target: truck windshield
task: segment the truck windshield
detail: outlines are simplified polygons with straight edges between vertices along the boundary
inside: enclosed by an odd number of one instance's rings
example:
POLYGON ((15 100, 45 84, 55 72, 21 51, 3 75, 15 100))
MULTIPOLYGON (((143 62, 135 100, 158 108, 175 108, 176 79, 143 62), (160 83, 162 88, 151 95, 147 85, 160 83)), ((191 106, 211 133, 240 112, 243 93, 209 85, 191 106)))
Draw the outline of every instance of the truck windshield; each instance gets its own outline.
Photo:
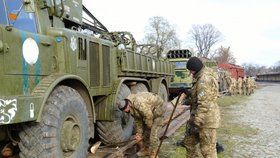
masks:
POLYGON ((175 62, 175 68, 178 69, 185 69, 186 67, 186 61, 181 61, 179 62, 175 62))
POLYGON ((8 25, 8 21, 6 11, 5 5, 3 0, 0 0, 0 23, 6 25, 8 25))
POLYGON ((37 28, 35 18, 35 14, 33 13, 25 12, 23 4, 23 0, 0 0, 0 18, 1 18, 0 22, 7 25, 8 24, 13 26, 16 28, 27 31, 32 32, 37 32, 37 28))

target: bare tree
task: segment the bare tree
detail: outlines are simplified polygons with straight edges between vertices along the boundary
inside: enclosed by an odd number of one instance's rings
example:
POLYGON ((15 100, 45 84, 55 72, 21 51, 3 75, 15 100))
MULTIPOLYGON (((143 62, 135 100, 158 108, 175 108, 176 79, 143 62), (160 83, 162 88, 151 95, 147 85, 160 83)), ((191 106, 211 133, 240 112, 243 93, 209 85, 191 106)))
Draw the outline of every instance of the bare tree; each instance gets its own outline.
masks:
POLYGON ((272 71, 275 72, 280 72, 280 61, 278 61, 278 63, 277 61, 273 67, 272 66, 272 71))
POLYGON ((168 21, 162 17, 156 16, 149 19, 149 24, 146 29, 145 32, 144 42, 151 45, 155 45, 157 48, 158 52, 157 56, 159 57, 165 54, 162 54, 166 52, 170 49, 176 49, 180 48, 180 44, 181 42, 177 36, 177 34, 174 28, 176 28, 174 26, 170 25, 168 21))
POLYGON ((260 72, 264 72, 266 68, 260 66, 255 64, 245 63, 243 63, 242 66, 245 70, 247 76, 254 76, 260 73, 260 72))
POLYGON ((224 48, 226 47, 221 46, 221 47, 217 49, 215 55, 214 54, 214 59, 219 63, 229 63, 234 64, 236 63, 236 59, 234 58, 233 54, 230 50, 230 47, 224 48))
POLYGON ((206 24, 202 25, 193 25, 190 31, 189 32, 190 37, 191 35, 191 40, 195 45, 199 54, 200 57, 207 57, 209 56, 211 47, 217 43, 218 42, 222 40, 222 36, 221 32, 217 29, 211 24, 206 24))
POLYGON ((243 66, 246 72, 246 75, 253 76, 254 76, 258 74, 262 74, 271 73, 280 72, 280 61, 279 61, 277 62, 276 62, 274 66, 268 67, 264 66, 260 66, 256 64, 243 63, 242 66, 242 68, 243 66))

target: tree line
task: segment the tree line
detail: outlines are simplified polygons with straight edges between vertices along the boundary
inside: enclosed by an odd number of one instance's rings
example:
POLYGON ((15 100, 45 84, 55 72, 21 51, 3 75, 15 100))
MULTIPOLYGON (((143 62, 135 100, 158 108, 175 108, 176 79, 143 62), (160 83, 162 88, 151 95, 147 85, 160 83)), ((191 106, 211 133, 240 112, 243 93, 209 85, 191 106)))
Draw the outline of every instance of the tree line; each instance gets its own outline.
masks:
MULTIPOLYGON (((236 64, 236 60, 234 56, 234 53, 230 50, 230 46, 213 47, 223 40, 223 35, 216 27, 211 24, 204 24, 202 25, 194 24, 188 32, 187 39, 189 41, 190 45, 188 49, 197 56, 207 58, 212 60, 216 60, 219 63, 227 63, 236 64)), ((155 16, 150 18, 147 26, 145 30, 145 35, 141 42, 147 44, 155 45, 160 52, 160 56, 164 57, 169 49, 181 49, 181 45, 182 41, 178 37, 178 35, 175 29, 176 27, 170 24, 167 19, 159 16, 155 16)), ((271 67, 260 66, 256 64, 252 64, 246 63, 242 64, 242 67, 244 67, 247 75, 251 76, 255 76, 257 74, 261 73, 276 72, 280 72, 280 61, 271 67)))

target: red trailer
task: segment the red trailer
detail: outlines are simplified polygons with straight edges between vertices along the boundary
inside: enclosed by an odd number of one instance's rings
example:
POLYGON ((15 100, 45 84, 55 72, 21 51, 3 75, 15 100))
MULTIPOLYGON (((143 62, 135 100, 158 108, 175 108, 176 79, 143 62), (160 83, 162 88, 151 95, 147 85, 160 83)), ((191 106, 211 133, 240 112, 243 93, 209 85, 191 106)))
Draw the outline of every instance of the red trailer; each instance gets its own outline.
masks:
POLYGON ((218 64, 218 67, 226 70, 231 73, 231 77, 237 79, 239 78, 237 77, 243 77, 245 76, 245 72, 244 68, 238 65, 227 63, 220 63, 222 64, 218 64))

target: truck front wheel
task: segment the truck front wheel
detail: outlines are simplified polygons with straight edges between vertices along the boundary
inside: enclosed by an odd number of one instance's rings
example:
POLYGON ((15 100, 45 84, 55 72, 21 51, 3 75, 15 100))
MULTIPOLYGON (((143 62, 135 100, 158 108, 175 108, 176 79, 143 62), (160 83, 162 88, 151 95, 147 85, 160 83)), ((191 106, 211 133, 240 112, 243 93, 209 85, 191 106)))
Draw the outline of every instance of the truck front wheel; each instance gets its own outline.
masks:
POLYGON ((19 145, 21 152, 19 157, 23 158, 56 157, 73 158, 86 157, 87 153, 89 137, 89 123, 88 114, 85 103, 77 91, 69 87, 65 86, 58 86, 51 94, 48 99, 42 113, 42 117, 41 122, 38 123, 34 122, 23 125, 23 129, 19 135, 21 139, 19 145))
MULTIPOLYGON (((114 120, 112 121, 98 121, 97 124, 97 129, 99 136, 103 143, 108 144, 112 144, 119 143, 125 141, 126 141, 132 136, 134 120, 131 115, 121 111, 118 108, 116 104, 113 110, 114 120)), ((117 98, 117 102, 124 99, 130 94, 131 94, 130 89, 124 84, 122 84, 118 93, 117 98)))

